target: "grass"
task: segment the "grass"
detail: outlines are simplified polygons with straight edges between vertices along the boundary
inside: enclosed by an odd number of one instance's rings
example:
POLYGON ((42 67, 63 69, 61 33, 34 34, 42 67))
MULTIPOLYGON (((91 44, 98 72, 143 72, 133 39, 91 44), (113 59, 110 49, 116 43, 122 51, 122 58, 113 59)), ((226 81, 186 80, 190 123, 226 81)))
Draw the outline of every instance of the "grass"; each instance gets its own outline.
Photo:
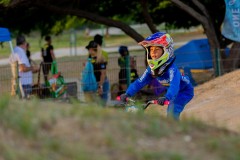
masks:
POLYGON ((239 149, 240 141, 239 134, 228 131, 224 129, 214 128, 195 120, 186 120, 179 122, 160 116, 155 112, 151 112, 127 113, 119 109, 107 108, 103 108, 95 104, 84 105, 78 102, 70 104, 46 101, 40 101, 36 99, 29 101, 22 101, 5 96, 0 98, 0 159, 16 160, 21 159, 30 160, 49 159, 53 160, 84 159, 97 159, 101 160, 116 159, 132 159, 143 160, 147 159, 151 160, 160 159, 174 160, 193 159, 240 159, 239 149))

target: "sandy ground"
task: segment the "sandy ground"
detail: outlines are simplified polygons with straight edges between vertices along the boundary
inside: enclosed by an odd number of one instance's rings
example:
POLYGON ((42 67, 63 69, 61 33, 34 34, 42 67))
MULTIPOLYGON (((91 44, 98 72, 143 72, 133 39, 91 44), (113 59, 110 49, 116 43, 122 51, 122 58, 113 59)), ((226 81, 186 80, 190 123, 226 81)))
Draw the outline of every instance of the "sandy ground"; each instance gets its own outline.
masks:
POLYGON ((236 132, 240 132, 240 93, 240 70, 237 70, 230 73, 224 75, 220 77, 214 79, 199 86, 195 87, 195 95, 191 102, 187 106, 182 114, 182 118, 194 117, 212 125, 216 125, 221 127, 225 127, 236 132))

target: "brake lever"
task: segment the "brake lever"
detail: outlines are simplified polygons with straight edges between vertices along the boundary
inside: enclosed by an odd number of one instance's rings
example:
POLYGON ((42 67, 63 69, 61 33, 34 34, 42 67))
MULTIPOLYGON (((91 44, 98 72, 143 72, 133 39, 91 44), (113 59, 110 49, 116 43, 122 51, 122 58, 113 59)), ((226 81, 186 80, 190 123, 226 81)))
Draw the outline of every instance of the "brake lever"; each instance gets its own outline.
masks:
MULTIPOLYGON (((158 104, 158 101, 156 100, 151 100, 147 102, 147 104, 143 107, 144 111, 150 104, 158 104)), ((166 100, 164 101, 164 105, 169 105, 170 103, 170 101, 166 100)))

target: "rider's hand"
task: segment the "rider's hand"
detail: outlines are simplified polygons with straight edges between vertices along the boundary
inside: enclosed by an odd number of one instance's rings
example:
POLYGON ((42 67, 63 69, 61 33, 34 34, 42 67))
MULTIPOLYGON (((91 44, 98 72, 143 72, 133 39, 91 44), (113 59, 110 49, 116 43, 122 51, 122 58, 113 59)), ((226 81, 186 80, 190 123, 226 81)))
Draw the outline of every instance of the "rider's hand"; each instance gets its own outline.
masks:
POLYGON ((165 101, 167 101, 166 97, 159 97, 157 100, 158 104, 163 106, 165 101))
POLYGON ((120 100, 125 103, 127 102, 127 98, 128 98, 127 94, 123 93, 125 94, 121 94, 120 96, 120 100))

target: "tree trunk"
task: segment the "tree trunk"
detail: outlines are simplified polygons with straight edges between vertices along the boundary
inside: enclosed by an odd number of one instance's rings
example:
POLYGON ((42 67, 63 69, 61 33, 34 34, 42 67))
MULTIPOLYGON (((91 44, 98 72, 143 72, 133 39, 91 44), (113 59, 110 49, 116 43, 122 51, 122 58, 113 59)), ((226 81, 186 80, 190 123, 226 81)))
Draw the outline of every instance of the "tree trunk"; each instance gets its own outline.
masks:
POLYGON ((217 39, 216 33, 214 29, 211 25, 209 25, 208 26, 208 22, 204 23, 207 24, 207 25, 203 26, 205 32, 209 42, 212 58, 213 66, 215 72, 215 76, 219 76, 219 75, 223 74, 223 64, 221 58, 222 60, 222 57, 219 51, 220 51, 219 48, 220 50, 220 45, 217 39))
POLYGON ((158 32, 157 28, 156 27, 153 22, 152 18, 149 13, 148 11, 147 2, 146 0, 141 0, 142 11, 144 19, 144 20, 148 26, 152 33, 158 32))
POLYGON ((110 33, 109 35, 109 27, 107 25, 106 30, 105 36, 108 37, 109 37, 110 33))
POLYGON ((224 72, 230 72, 240 67, 240 43, 238 42, 234 42, 230 50, 229 56, 224 60, 224 72))
POLYGON ((220 67, 218 62, 217 64, 216 54, 216 50, 220 48, 220 44, 218 40, 214 26, 210 16, 209 15, 205 7, 197 0, 193 0, 194 4, 203 12, 198 12, 191 7, 179 0, 170 0, 181 9, 183 10, 196 19, 201 23, 203 27, 209 42, 211 50, 213 62, 213 66, 215 71, 215 76, 218 76, 220 73, 221 75, 220 70, 222 71, 222 66, 220 62, 220 67), (204 14, 201 14, 202 13, 204 14))

